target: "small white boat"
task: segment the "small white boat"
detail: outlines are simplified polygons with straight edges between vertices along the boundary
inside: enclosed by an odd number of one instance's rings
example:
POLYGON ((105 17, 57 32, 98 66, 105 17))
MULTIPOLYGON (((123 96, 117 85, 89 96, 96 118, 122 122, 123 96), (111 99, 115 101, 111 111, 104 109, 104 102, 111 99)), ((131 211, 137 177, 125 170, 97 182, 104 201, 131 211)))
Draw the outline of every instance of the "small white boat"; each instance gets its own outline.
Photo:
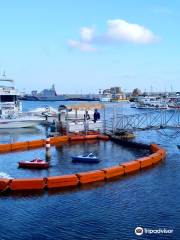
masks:
POLYGON ((9 129, 22 128, 26 128, 35 127, 40 124, 44 121, 45 121, 45 118, 41 117, 42 118, 35 116, 18 116, 13 118, 7 119, 8 118, 4 119, 0 119, 0 129, 9 129))
POLYGON ((51 107, 45 106, 47 107, 41 107, 33 109, 28 112, 29 113, 33 114, 37 116, 46 116, 50 117, 53 116, 57 116, 59 112, 58 111, 57 109, 51 107))
POLYGON ((130 107, 133 108, 137 108, 137 103, 134 102, 130 104, 130 107))

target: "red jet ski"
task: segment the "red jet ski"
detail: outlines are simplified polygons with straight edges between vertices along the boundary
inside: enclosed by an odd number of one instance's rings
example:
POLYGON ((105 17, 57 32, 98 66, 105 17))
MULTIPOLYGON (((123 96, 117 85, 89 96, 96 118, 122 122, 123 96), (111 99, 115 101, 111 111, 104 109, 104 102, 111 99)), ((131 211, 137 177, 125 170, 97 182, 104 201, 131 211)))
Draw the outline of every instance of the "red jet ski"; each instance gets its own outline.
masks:
POLYGON ((47 169, 49 167, 49 163, 48 163, 45 161, 37 158, 35 159, 34 159, 30 161, 24 161, 18 162, 19 166, 19 167, 24 168, 40 169, 47 169))

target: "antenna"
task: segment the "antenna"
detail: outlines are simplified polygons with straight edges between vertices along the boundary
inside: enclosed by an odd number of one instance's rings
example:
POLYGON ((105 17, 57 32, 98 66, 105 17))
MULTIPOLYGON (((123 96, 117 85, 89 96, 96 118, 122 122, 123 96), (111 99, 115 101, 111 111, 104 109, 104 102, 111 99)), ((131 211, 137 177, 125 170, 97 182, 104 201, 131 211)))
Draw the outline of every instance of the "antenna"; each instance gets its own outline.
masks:
POLYGON ((3 68, 3 72, 2 75, 5 79, 6 77, 6 72, 3 68))
POLYGON ((171 83, 171 94, 173 91, 173 87, 171 83))
POLYGON ((3 70, 1 70, 1 74, 0 75, 3 77, 1 78, 0 79, 1 83, 2 81, 5 82, 9 82, 14 83, 14 80, 10 79, 7 79, 6 76, 6 72, 3 68, 3 70))

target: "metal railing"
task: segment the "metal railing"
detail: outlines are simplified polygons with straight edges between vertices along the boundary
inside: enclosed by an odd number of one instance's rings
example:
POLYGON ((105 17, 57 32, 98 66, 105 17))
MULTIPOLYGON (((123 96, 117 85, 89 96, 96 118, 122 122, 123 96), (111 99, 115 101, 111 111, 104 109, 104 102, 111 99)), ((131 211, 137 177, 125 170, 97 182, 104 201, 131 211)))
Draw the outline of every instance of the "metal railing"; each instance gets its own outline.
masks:
POLYGON ((123 115, 125 114, 117 114, 112 118, 108 120, 106 120, 106 127, 105 131, 108 133, 109 132, 113 133, 114 132, 132 131, 143 130, 153 129, 168 128, 179 128, 180 126, 180 110, 168 111, 170 110, 163 110, 161 111, 155 112, 151 112, 139 114, 123 115))

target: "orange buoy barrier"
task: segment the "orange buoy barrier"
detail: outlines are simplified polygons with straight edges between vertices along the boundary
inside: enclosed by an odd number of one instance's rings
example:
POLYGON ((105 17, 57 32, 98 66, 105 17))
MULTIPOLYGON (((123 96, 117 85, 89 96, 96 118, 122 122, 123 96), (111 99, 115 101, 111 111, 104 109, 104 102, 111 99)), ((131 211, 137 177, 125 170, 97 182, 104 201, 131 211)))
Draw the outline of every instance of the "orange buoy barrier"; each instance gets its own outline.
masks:
POLYGON ((96 171, 92 171, 77 173, 76 175, 78 176, 79 180, 80 183, 82 184, 89 183, 93 182, 102 181, 105 179, 105 172, 101 170, 94 170, 96 171))
MULTIPOLYGON (((76 186, 80 183, 80 184, 84 184, 93 182, 102 181, 126 174, 128 174, 153 165, 159 162, 166 157, 166 151, 162 148, 155 144, 151 144, 150 148, 153 153, 151 155, 134 160, 130 162, 121 163, 117 166, 113 166, 108 168, 104 168, 104 169, 85 172, 81 172, 76 174, 65 175, 59 176, 54 176, 46 178, 42 178, 12 179, 8 179, 0 178, 0 191, 4 191, 10 188, 10 189, 14 191, 27 190, 39 190, 43 189, 47 187, 48 189, 69 187, 76 186)), ((9 149, 16 150, 27 145, 31 148, 44 145, 44 140, 35 140, 30 142, 24 142, 12 144, 0 144, 0 151, 3 151, 3 145, 6 152, 8 148, 9 149)), ((51 139, 53 143, 66 142, 70 138, 67 136, 59 136, 51 139)), ((86 139, 101 139, 108 136, 100 135, 90 135, 83 138, 90 137, 86 139)), ((75 136, 70 137, 80 137, 80 135, 75 136)))
MULTIPOLYGON (((43 139, 39 139, 41 140, 35 140, 24 142, 18 142, 10 144, 0 144, 0 153, 4 153, 14 151, 31 149, 36 148, 40 148, 45 146, 45 140, 43 139)), ((109 137, 105 135, 100 134, 86 135, 86 136, 75 134, 73 136, 71 135, 70 137, 66 135, 62 136, 52 137, 50 139, 50 143, 51 145, 55 145, 59 143, 66 142, 69 140, 71 141, 86 140, 96 139, 105 140, 109 140, 109 137)))
POLYGON ((11 144, 0 144, 0 153, 10 152, 11 150, 11 144))
POLYGON ((69 138, 66 134, 65 136, 61 136, 53 137, 50 138, 50 143, 51 145, 55 145, 62 142, 66 142, 70 139, 69 138))
POLYGON ((13 190, 34 190, 38 189, 36 190, 44 189, 45 187, 45 182, 44 178, 28 178, 30 179, 26 178, 28 179, 13 179, 10 183, 10 189, 13 190))
POLYGON ((16 143, 12 143, 11 146, 11 150, 14 151, 23 150, 27 150, 29 145, 28 142, 18 142, 16 143))
POLYGON ((45 140, 43 139, 39 140, 28 141, 28 148, 30 149, 44 147, 45 145, 45 140))
POLYGON ((140 162, 135 160, 134 161, 123 163, 119 165, 124 167, 124 171, 126 174, 134 172, 140 169, 140 162))
POLYGON ((151 156, 146 156, 148 157, 145 157, 135 160, 141 163, 140 164, 141 169, 144 168, 149 167, 153 164, 153 160, 151 156))
POLYGON ((109 136, 105 135, 101 135, 101 134, 97 136, 98 139, 103 140, 109 140, 109 136))
POLYGON ((78 177, 74 174, 70 175, 68 175, 58 176, 48 177, 47 180, 47 188, 51 189, 52 188, 57 188, 70 187, 78 185, 79 181, 78 177))
POLYGON ((98 135, 86 135, 85 138, 85 139, 89 140, 87 139, 97 139, 98 137, 98 135))
POLYGON ((160 154, 162 157, 163 160, 166 156, 166 151, 163 149, 161 149, 156 152, 156 153, 160 154))
POLYGON ((122 166, 115 166, 111 167, 102 169, 101 170, 105 172, 105 177, 106 179, 110 179, 116 177, 124 175, 124 167, 122 166))
POLYGON ((9 185, 10 179, 2 178, 0 178, 0 192, 3 191, 7 190, 9 187, 9 185))
POLYGON ((101 133, 98 131, 89 131, 88 130, 87 135, 99 135, 101 133))
MULTIPOLYGON (((157 153, 152 153, 154 154, 149 155, 152 159, 152 163, 155 164, 159 162, 163 159, 162 155, 160 153, 156 152, 157 153)), ((159 151, 159 150, 158 149, 158 151, 159 151)))
POLYGON ((69 139, 71 141, 77 141, 82 140, 80 141, 85 140, 85 136, 81 135, 83 136, 79 135, 76 135, 78 136, 70 136, 69 139))
POLYGON ((150 144, 150 149, 153 153, 158 152, 156 151, 163 149, 161 147, 156 144, 150 144))

